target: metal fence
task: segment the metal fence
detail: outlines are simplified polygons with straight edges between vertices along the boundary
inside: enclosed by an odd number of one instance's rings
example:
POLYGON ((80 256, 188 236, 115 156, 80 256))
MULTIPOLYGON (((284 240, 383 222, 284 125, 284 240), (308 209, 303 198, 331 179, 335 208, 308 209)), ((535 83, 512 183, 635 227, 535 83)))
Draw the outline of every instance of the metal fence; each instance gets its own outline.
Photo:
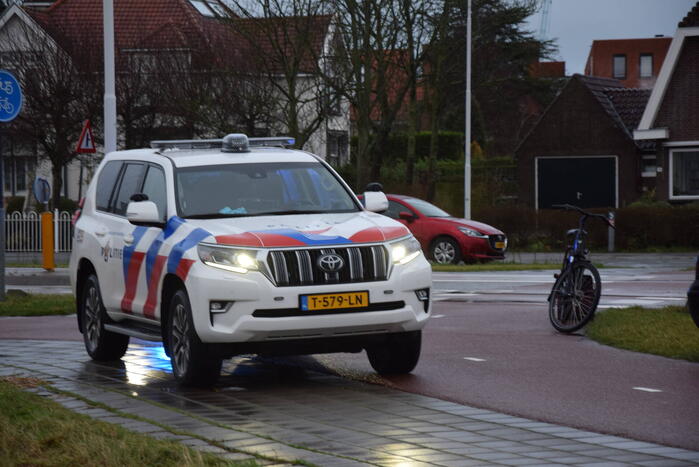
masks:
MULTIPOLYGON (((41 217, 39 213, 35 212, 12 212, 5 215, 5 251, 21 253, 28 252, 38 252, 42 251, 41 231, 41 217)), ((54 252, 70 252, 72 247, 72 226, 71 222, 72 214, 67 211, 60 212, 56 210, 54 214, 53 230, 54 234, 54 252)))

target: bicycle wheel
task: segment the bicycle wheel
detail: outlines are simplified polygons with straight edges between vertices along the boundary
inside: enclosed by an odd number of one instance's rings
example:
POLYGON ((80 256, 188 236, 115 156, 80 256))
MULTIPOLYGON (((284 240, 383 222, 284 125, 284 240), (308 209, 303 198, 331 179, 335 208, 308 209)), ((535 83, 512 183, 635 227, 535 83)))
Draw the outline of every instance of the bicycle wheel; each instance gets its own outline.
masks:
POLYGON ((593 317, 600 299, 601 289, 601 280, 597 270, 590 262, 576 262, 559 276, 553 287, 549 303, 549 316, 551 323, 556 330, 560 332, 570 333, 578 330, 587 324, 593 317))

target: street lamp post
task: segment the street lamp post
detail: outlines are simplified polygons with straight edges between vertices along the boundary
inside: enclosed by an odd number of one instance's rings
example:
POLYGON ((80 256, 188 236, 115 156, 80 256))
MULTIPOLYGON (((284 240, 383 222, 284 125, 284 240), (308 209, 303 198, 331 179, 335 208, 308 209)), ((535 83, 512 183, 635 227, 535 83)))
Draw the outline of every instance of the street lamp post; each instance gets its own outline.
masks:
POLYGON ((467 17, 466 40, 466 68, 465 72, 466 76, 465 103, 465 154, 464 177, 464 219, 471 219, 471 61, 472 15, 471 0, 467 0, 467 17))
POLYGON ((115 84, 114 34, 113 0, 103 0, 103 19, 104 41, 104 78, 105 82, 104 101, 104 150, 105 154, 116 150, 117 128, 115 84))

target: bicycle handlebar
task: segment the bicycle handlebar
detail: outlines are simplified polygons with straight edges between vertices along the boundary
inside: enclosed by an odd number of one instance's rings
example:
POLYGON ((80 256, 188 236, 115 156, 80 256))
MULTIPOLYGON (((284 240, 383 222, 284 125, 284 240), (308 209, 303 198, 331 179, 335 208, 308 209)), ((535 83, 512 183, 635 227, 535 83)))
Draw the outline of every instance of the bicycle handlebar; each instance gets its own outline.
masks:
POLYGON ((555 209, 572 210, 577 211, 583 215, 587 217, 593 217, 602 219, 607 225, 615 229, 615 226, 611 222, 606 215, 602 214, 596 214, 588 212, 576 206, 568 204, 555 204, 550 207, 555 209))

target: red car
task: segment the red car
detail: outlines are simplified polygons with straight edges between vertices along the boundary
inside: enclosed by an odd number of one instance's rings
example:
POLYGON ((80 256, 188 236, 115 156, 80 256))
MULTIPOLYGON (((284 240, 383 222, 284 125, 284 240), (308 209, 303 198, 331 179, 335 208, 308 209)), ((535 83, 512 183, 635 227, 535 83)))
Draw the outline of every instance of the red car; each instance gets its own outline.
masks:
POLYGON ((489 225, 474 221, 453 217, 448 213, 424 200, 402 195, 387 195, 389 202, 389 208, 384 214, 405 224, 421 244, 423 249, 429 258, 440 264, 464 262, 488 261, 498 259, 504 259, 507 246, 507 237, 503 232, 489 225))

